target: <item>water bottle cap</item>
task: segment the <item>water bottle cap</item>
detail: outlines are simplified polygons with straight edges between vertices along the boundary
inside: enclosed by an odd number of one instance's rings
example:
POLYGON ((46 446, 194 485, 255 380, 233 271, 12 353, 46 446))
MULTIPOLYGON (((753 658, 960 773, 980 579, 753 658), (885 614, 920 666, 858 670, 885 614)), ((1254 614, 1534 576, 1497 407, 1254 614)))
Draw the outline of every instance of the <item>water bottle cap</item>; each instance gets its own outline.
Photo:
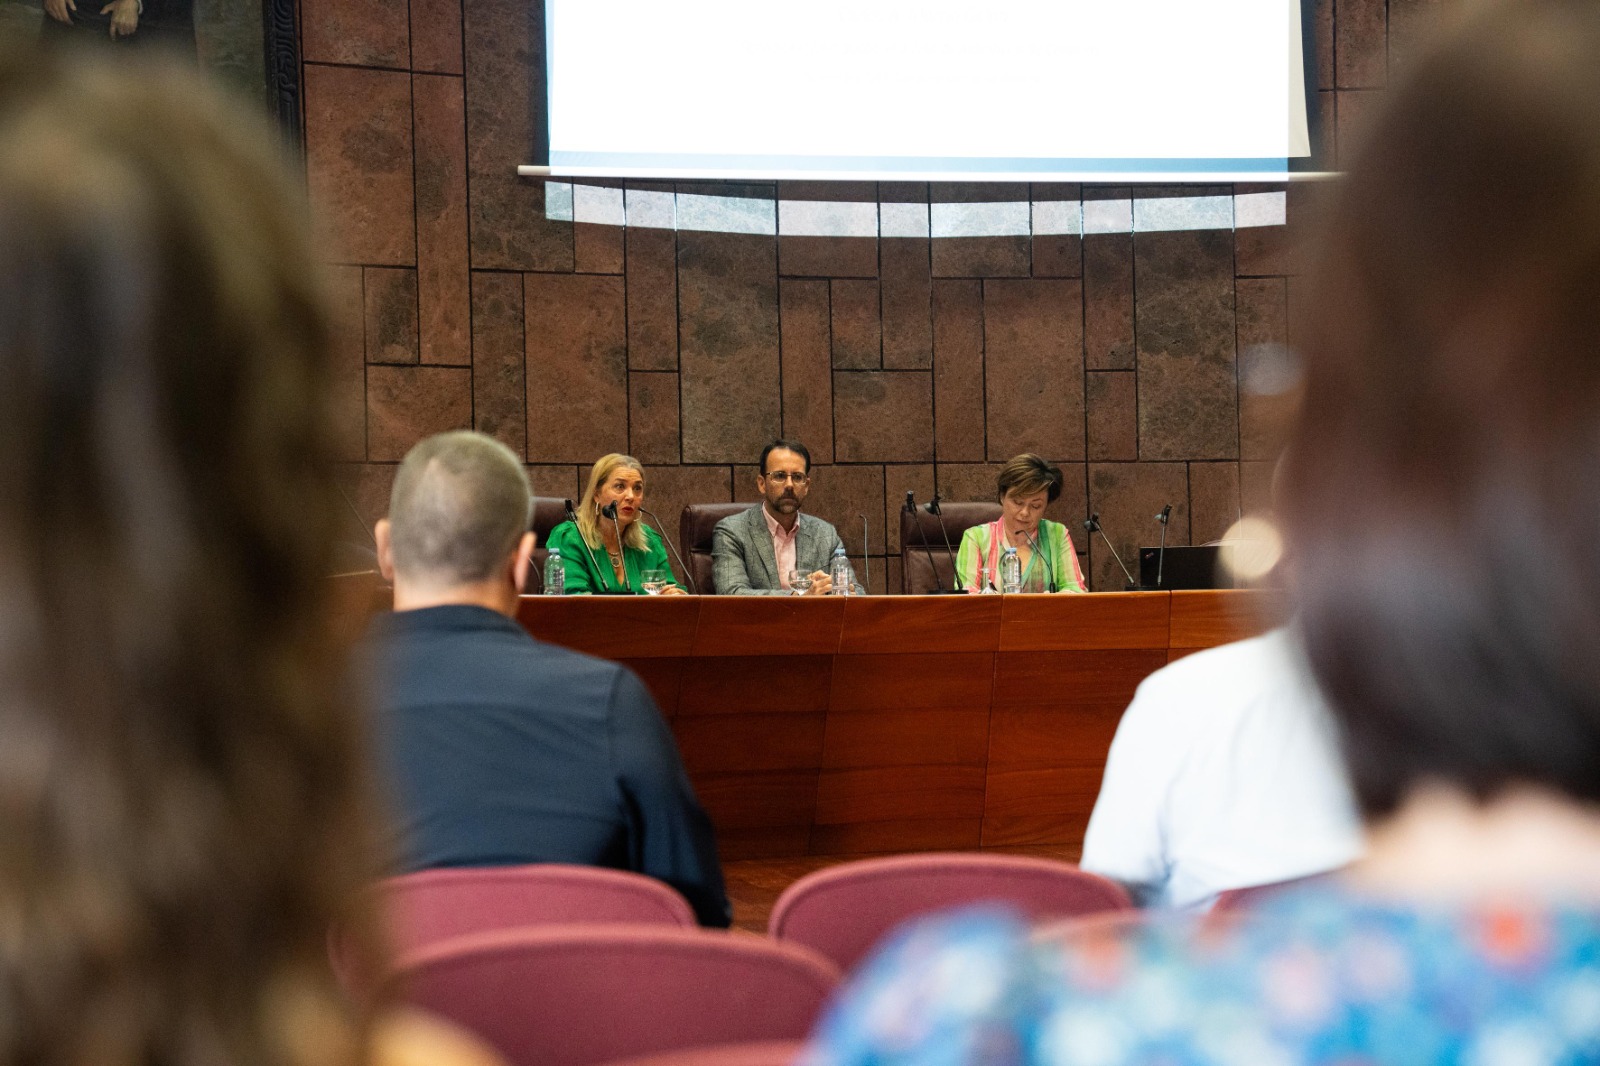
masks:
POLYGON ((552 547, 548 552, 548 558, 560 558, 560 550, 552 547))

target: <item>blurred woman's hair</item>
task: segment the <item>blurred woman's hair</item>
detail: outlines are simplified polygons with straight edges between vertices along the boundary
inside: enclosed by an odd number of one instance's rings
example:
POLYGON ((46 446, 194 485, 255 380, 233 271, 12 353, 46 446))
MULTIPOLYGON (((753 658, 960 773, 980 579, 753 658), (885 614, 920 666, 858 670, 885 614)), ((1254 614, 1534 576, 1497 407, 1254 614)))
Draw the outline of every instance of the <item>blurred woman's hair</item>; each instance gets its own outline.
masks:
POLYGON ((1064 480, 1061 468, 1032 453, 1023 453, 1012 458, 1001 467, 997 479, 998 498, 1003 501, 1007 496, 1028 497, 1043 492, 1047 493, 1047 502, 1053 502, 1060 497, 1064 480))
MULTIPOLYGON (((618 470, 630 470, 644 477, 642 465, 633 457, 612 452, 600 458, 593 466, 586 484, 582 502, 575 510, 578 529, 590 547, 598 549, 602 544, 601 522, 609 529, 612 519, 602 519, 599 514, 598 493, 618 470)), ((647 550, 649 545, 644 529, 645 525, 642 519, 637 520, 623 532, 622 545, 640 550, 647 550)))
POLYGON ((1439 781, 1486 800, 1510 785, 1536 785, 1588 803, 1600 802, 1600 271, 1600 7, 1591 0, 1535 0, 1498 5, 1473 17, 1411 72, 1364 141, 1333 206, 1316 285, 1304 412, 1289 457, 1281 502, 1297 566, 1300 614, 1314 669, 1338 712, 1357 798, 1369 819, 1392 813, 1418 785, 1439 781))
POLYGON ((186 1066, 346 1063, 362 1050, 362 1025, 350 1019, 326 963, 325 934, 341 918, 370 955, 370 929, 343 908, 374 867, 359 735, 327 632, 325 570, 335 522, 327 318, 302 204, 264 122, 221 103, 193 74, 164 65, 41 54, 0 60, 0 1046, 0 1062, 186 1066))

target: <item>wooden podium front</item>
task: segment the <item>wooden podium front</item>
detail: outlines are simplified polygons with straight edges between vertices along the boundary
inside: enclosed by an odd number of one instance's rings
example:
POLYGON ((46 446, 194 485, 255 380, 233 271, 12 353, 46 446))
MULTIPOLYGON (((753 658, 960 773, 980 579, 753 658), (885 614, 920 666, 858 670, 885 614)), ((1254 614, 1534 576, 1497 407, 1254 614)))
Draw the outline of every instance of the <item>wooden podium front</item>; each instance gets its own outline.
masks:
POLYGON ((1118 719, 1144 676, 1186 653, 1260 633, 1276 621, 1278 598, 1250 590, 1050 595, 823 598, 731 597, 524 597, 518 620, 538 638, 628 664, 646 680, 671 725, 695 787, 716 825, 721 853, 727 859, 1081 843, 1118 719))

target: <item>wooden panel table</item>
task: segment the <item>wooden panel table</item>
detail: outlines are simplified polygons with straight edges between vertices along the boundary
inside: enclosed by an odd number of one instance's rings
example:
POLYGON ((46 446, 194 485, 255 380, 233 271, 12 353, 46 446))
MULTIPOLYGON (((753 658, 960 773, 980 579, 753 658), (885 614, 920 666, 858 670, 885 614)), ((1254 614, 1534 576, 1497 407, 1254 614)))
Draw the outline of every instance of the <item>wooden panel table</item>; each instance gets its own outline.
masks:
POLYGON ((1141 680, 1174 657, 1263 631, 1282 606, 1271 594, 1243 591, 1045 596, 797 598, 747 597, 524 597, 518 619, 537 637, 628 664, 644 677, 673 728, 694 784, 715 822, 725 859, 1081 843, 1117 722, 1141 680))

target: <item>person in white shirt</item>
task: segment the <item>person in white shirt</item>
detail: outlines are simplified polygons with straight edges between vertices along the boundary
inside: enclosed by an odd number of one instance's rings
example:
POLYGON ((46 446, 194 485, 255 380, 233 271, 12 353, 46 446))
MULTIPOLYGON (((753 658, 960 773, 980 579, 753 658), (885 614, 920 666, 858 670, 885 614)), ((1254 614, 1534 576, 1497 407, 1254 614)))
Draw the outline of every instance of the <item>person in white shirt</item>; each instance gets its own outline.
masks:
POLYGON ((1291 629, 1280 628, 1255 638, 1199 652, 1160 669, 1141 684, 1120 723, 1108 757, 1103 784, 1086 833, 1081 867, 1123 883, 1141 906, 1204 912, 1222 891, 1295 879, 1335 869, 1359 857, 1362 846, 1359 822, 1340 761, 1336 733, 1291 629))

